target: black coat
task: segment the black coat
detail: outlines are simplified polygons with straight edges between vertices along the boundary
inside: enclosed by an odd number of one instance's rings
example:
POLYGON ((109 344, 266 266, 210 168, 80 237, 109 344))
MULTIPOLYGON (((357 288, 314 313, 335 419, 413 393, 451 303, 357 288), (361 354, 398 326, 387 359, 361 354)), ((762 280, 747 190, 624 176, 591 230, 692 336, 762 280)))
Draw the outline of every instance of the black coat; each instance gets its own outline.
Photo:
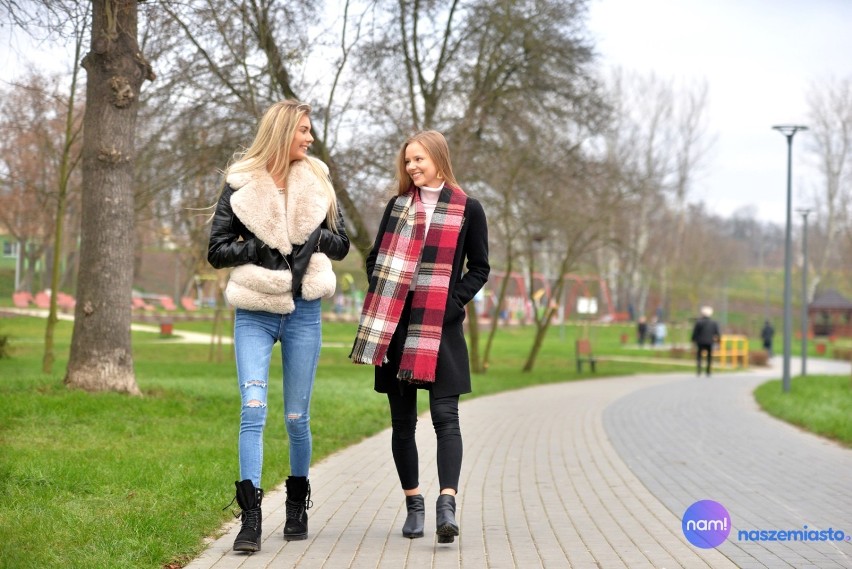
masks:
POLYGON ((697 346, 708 346, 712 345, 719 339, 720 335, 718 324, 708 317, 704 316, 697 320, 694 326, 691 339, 697 346))
MULTIPOLYGON (((465 306, 486 283, 490 272, 488 257, 488 239, 487 222, 483 208, 477 200, 468 197, 458 243, 455 253, 441 339, 439 347, 435 383, 430 385, 417 385, 421 388, 431 389, 435 398, 471 392, 469 357, 463 329, 465 306)), ((402 350, 402 344, 407 333, 408 321, 408 302, 387 352, 388 362, 375 368, 375 391, 385 394, 392 389, 399 389, 400 381, 397 377, 402 350)), ((387 205, 372 249, 366 259, 367 281, 371 279, 377 256, 394 202, 397 198, 393 198, 387 205)))

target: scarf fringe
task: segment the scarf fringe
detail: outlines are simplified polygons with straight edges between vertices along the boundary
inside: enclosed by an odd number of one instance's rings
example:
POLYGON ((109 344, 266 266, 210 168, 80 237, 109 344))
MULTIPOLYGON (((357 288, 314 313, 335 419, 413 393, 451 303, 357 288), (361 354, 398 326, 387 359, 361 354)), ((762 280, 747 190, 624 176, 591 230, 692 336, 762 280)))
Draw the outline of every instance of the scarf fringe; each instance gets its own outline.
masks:
POLYGON ((426 377, 420 378, 415 378, 412 370, 400 370, 397 375, 397 379, 416 386, 425 385, 423 386, 434 384, 436 378, 434 373, 426 377))

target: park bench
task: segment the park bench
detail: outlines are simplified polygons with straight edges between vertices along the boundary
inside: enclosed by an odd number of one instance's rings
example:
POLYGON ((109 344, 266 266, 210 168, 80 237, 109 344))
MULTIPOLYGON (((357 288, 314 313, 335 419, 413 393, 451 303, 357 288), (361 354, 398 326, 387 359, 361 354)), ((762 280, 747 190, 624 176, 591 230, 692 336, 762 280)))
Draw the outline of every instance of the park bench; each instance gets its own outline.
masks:
POLYGON ((578 374, 582 372, 584 362, 585 363, 589 363, 591 371, 595 373, 597 359, 593 353, 590 341, 587 339, 579 339, 575 341, 575 355, 577 370, 578 374))

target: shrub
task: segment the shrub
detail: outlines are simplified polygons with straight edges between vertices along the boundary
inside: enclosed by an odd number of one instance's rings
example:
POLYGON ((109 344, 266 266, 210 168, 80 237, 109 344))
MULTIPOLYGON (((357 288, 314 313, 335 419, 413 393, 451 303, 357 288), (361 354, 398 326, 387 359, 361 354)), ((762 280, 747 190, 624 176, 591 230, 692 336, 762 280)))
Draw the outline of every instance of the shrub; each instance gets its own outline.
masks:
POLYGON ((852 361, 852 348, 842 348, 835 347, 833 350, 833 358, 840 360, 852 361))
POLYGON ((764 350, 758 350, 754 351, 749 351, 749 366, 768 366, 769 356, 768 352, 764 350))
POLYGON ((674 359, 689 359, 694 357, 694 352, 693 350, 680 347, 671 347, 669 353, 670 357, 674 359))

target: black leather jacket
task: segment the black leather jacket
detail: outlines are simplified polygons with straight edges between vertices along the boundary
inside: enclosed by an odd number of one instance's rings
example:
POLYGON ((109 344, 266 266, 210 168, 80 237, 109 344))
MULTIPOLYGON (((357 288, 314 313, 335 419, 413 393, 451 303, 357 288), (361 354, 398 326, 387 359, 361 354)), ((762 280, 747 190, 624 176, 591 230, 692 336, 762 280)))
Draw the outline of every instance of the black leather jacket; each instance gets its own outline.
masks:
POLYGON ((252 263, 273 270, 291 270, 294 296, 299 295, 301 291, 301 282, 313 252, 322 252, 332 260, 341 260, 347 255, 350 246, 342 214, 337 215, 337 233, 330 230, 325 221, 310 235, 304 244, 293 246, 293 250, 288 256, 270 247, 250 232, 234 213, 230 201, 235 190, 227 184, 218 201, 212 223, 207 259, 212 266, 217 269, 252 263))

